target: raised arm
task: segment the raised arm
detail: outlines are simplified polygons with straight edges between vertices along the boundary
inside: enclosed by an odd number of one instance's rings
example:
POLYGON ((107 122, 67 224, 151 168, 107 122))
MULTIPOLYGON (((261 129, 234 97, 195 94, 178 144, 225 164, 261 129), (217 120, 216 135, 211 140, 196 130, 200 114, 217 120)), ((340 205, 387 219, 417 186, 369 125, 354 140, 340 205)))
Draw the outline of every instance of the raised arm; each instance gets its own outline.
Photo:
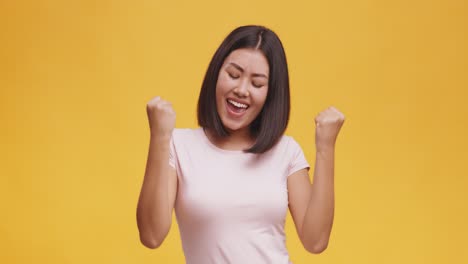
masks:
POLYGON ((170 142, 172 133, 175 123, 175 114, 170 103, 163 100, 158 97, 154 97, 147 105, 147 110, 150 126, 151 133, 148 156, 144 178, 138 202, 137 211, 137 223, 139 232, 140 240, 146 247, 154 249, 160 246, 169 232, 172 222, 172 213, 174 206, 177 189, 177 176, 175 168, 169 166, 170 142))
POLYGON ((314 174, 314 183, 311 184, 307 170, 303 169, 288 177, 288 182, 289 206, 296 228, 298 234, 305 249, 312 253, 318 254, 322 252, 327 248, 332 229, 334 217, 335 200, 334 187, 334 167, 335 145, 338 134, 345 120, 345 116, 334 107, 330 107, 323 111, 315 118, 316 126, 316 160, 314 174))

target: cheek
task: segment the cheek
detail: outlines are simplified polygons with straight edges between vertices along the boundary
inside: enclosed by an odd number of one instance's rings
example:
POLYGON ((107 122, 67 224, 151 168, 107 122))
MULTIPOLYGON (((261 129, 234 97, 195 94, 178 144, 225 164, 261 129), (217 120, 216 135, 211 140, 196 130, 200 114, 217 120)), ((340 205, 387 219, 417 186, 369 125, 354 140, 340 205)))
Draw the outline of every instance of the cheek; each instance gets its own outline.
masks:
POLYGON ((256 99, 257 97, 256 101, 257 101, 259 105, 263 106, 266 101, 267 94, 268 90, 267 89, 263 89, 265 90, 259 91, 256 95, 256 99))
POLYGON ((223 93, 222 92, 228 89, 229 85, 229 80, 228 80, 224 77, 220 76, 218 79, 216 86, 216 90, 217 94, 219 92, 223 93))

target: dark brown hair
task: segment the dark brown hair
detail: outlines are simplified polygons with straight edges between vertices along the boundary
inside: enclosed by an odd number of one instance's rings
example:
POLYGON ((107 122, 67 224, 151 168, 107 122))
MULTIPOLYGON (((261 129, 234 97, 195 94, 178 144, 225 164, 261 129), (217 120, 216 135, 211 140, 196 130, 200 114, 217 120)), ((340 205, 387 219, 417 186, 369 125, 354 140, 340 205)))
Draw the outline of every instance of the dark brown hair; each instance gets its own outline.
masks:
POLYGON ((224 126, 217 111, 216 102, 216 87, 219 71, 223 64, 225 59, 232 51, 242 48, 257 48, 264 54, 268 61, 269 69, 268 93, 264 106, 256 118, 249 126, 251 134, 255 137, 256 141, 252 147, 243 151, 249 153, 264 153, 273 147, 278 141, 286 130, 289 119, 290 105, 289 77, 286 57, 283 46, 278 36, 271 30, 264 26, 256 25, 246 25, 234 29, 223 41, 215 53, 209 65, 203 81, 198 101, 197 112, 198 124, 205 129, 207 128, 220 137, 228 137, 229 133, 224 126))

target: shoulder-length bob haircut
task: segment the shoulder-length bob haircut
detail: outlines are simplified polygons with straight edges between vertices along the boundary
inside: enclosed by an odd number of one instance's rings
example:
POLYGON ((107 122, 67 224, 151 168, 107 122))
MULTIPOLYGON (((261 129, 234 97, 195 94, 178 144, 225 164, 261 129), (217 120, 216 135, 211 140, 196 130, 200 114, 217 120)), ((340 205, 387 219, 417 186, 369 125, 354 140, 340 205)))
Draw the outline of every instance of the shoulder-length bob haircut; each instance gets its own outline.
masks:
POLYGON ((216 86, 220 69, 226 58, 232 51, 242 48, 252 48, 260 50, 266 56, 269 66, 269 74, 267 98, 261 111, 253 122, 249 126, 250 131, 256 140, 255 144, 248 149, 243 151, 247 153, 264 153, 273 147, 279 140, 285 131, 289 120, 290 106, 289 76, 286 57, 283 46, 278 36, 271 30, 264 26, 256 25, 246 25, 234 29, 223 41, 216 51, 211 61, 207 70, 202 84, 197 107, 197 112, 198 124, 204 129, 208 129, 220 137, 226 137, 230 135, 223 125, 216 107, 216 86))

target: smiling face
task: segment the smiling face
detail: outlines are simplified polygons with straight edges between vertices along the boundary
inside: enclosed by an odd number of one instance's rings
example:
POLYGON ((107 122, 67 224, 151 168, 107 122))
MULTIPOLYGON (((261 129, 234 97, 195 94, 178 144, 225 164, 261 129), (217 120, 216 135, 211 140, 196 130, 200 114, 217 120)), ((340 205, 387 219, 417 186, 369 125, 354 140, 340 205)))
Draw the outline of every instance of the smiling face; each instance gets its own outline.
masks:
POLYGON ((243 48, 232 51, 226 59, 220 69, 216 86, 216 100, 217 110, 224 126, 230 132, 246 130, 263 108, 267 96, 269 75, 269 65, 267 59, 260 50, 256 50, 252 48, 243 48))

